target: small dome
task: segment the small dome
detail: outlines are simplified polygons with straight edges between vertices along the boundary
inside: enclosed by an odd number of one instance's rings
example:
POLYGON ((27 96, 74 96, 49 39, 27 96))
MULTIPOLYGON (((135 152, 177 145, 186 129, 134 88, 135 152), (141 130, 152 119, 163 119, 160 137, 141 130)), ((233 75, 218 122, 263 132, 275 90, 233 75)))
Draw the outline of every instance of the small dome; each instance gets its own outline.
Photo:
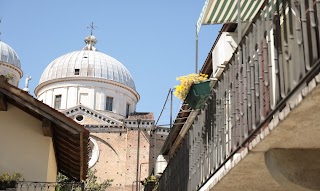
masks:
POLYGON ((40 79, 40 84, 50 80, 54 80, 59 78, 74 77, 89 77, 100 78, 115 81, 121 83, 130 87, 135 90, 135 85, 131 75, 125 66, 115 59, 103 53, 96 51, 94 45, 97 41, 95 37, 91 35, 85 39, 87 45, 80 51, 75 51, 64 55, 59 57, 53 61, 47 66, 42 75, 40 79))
POLYGON ((13 65, 19 68, 21 67, 20 65, 20 61, 18 56, 14 50, 8 45, 5 43, 1 41, 0 42, 0 61, 4 62, 8 64, 13 65))

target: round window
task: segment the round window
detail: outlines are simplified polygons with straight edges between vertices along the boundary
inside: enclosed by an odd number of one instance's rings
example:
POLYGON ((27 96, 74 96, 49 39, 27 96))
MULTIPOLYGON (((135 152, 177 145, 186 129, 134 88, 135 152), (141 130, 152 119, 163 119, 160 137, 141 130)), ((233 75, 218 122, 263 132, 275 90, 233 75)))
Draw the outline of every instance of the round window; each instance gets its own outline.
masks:
POLYGON ((89 141, 89 154, 88 152, 89 158, 89 163, 88 165, 90 169, 98 160, 99 156, 99 150, 97 142, 92 138, 90 136, 89 141))
POLYGON ((83 115, 77 115, 76 118, 76 120, 80 122, 81 121, 84 119, 83 115))

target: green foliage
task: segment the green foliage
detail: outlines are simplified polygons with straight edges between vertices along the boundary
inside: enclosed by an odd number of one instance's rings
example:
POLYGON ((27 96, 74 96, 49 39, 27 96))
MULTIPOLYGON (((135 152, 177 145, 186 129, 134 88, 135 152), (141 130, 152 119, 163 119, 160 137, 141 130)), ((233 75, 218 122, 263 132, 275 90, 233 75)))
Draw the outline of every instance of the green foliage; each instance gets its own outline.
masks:
POLYGON ((8 173, 6 172, 0 175, 0 190, 5 190, 7 188, 14 188, 16 185, 17 181, 21 181, 20 180, 22 177, 23 176, 19 173, 14 173, 11 175, 8 173))
POLYGON ((0 181, 9 181, 7 182, 12 181, 19 181, 22 177, 23 176, 19 173, 14 173, 11 175, 8 173, 7 172, 3 173, 0 177, 0 181))
MULTIPOLYGON (((96 170, 95 169, 93 170, 89 170, 87 175, 87 179, 84 182, 84 190, 87 191, 104 191, 107 187, 111 186, 111 184, 113 180, 108 179, 101 182, 100 182, 95 174, 96 174, 96 170)), ((57 177, 57 182, 62 183, 75 183, 67 177, 60 173, 59 173, 57 177)), ((80 188, 72 188, 65 186, 63 186, 58 190, 62 191, 73 190, 79 191, 82 189, 80 188)))
POLYGON ((142 181, 141 182, 144 187, 144 190, 147 191, 156 191, 158 188, 158 181, 156 176, 152 175, 151 175, 148 177, 144 179, 146 180, 142 181))
POLYGON ((152 175, 148 176, 150 177, 145 178, 145 180, 140 182, 143 184, 141 185, 146 185, 147 183, 156 182, 157 180, 156 176, 152 175))
POLYGON ((11 176, 11 180, 16 181, 20 181, 22 178, 22 174, 18 173, 13 173, 12 178, 11 176))
POLYGON ((95 177, 96 170, 94 169, 93 171, 91 170, 88 171, 88 177, 85 182, 85 190, 94 191, 100 191, 104 190, 108 187, 111 186, 111 182, 114 181, 109 179, 103 181, 99 183, 97 177, 96 175, 95 177))
POLYGON ((10 181, 10 177, 9 173, 6 172, 4 173, 0 176, 0 181, 10 181))
POLYGON ((153 191, 158 191, 159 184, 156 184, 154 188, 153 187, 153 191))

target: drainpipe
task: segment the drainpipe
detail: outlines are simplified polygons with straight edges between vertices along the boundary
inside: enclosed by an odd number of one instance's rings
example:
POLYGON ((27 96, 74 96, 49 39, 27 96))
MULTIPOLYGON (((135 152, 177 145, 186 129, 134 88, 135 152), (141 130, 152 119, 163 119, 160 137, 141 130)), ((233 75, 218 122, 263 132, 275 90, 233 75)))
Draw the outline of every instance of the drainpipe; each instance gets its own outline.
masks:
POLYGON ((139 174, 139 158, 140 142, 140 130, 141 132, 140 127, 140 125, 141 119, 137 119, 138 127, 138 142, 137 153, 137 157, 136 172, 136 191, 138 191, 139 187, 138 189, 139 185, 139 176, 138 178, 139 174))

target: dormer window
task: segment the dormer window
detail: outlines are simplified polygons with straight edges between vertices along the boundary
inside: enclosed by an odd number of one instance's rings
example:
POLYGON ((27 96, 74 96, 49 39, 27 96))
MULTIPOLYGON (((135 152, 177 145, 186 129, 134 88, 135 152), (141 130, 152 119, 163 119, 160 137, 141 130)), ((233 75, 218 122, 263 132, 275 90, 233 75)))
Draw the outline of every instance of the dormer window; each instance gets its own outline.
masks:
POLYGON ((75 69, 75 71, 74 75, 79 75, 80 73, 80 69, 75 69))

